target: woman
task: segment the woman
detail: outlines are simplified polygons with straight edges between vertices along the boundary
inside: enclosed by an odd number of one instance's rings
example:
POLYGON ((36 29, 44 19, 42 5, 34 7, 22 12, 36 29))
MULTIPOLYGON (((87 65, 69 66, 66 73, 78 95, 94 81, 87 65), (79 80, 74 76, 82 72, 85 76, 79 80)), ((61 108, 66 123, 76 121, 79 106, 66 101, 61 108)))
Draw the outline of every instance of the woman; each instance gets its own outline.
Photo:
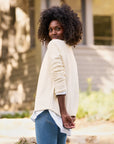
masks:
POLYGON ((82 26, 80 21, 76 13, 70 9, 70 7, 66 5, 62 5, 61 7, 54 7, 44 10, 41 15, 39 22, 38 37, 42 42, 48 43, 46 53, 43 60, 40 72, 39 77, 36 96, 34 113, 31 118, 35 121, 35 125, 36 133, 37 144, 66 144, 66 136, 70 134, 70 129, 74 128, 75 126, 74 122, 78 106, 79 89, 78 84, 78 78, 77 67, 75 59, 72 48, 74 46, 79 42, 82 36, 82 26))

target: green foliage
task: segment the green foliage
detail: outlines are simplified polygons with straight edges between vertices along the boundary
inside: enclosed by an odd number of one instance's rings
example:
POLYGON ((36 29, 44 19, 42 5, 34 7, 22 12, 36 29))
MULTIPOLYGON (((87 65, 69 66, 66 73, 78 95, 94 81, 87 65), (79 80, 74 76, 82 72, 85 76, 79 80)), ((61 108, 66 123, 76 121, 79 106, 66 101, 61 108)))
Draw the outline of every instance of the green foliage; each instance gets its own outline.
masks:
POLYGON ((101 119, 106 120, 110 120, 114 121, 114 91, 113 91, 108 94, 104 93, 101 91, 91 91, 88 96, 88 91, 84 92, 80 92, 80 96, 79 107, 77 115, 77 118, 82 118, 86 117, 90 120, 95 120, 95 119, 99 120, 101 119))
POLYGON ((29 111, 25 111, 21 113, 20 112, 18 113, 10 114, 12 113, 6 114, 2 114, 0 117, 1 118, 21 118, 30 117, 30 112, 29 111))
POLYGON ((78 109, 77 118, 82 118, 86 117, 87 114, 88 116, 88 112, 86 111, 84 111, 83 107, 80 105, 78 109))
POLYGON ((87 81, 88 85, 87 90, 87 94, 90 95, 92 91, 92 78, 88 78, 87 81))

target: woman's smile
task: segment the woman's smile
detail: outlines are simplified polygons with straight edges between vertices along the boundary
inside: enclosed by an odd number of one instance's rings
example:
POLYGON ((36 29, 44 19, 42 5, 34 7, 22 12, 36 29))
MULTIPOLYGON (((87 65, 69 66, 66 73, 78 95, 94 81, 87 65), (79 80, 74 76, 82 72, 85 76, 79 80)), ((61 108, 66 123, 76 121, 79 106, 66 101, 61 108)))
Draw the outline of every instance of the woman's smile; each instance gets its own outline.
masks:
POLYGON ((49 35, 50 39, 59 39, 63 40, 64 39, 63 36, 63 32, 64 32, 63 28, 59 22, 60 21, 54 20, 52 21, 51 21, 49 25, 49 30, 48 28, 49 32, 49 35))

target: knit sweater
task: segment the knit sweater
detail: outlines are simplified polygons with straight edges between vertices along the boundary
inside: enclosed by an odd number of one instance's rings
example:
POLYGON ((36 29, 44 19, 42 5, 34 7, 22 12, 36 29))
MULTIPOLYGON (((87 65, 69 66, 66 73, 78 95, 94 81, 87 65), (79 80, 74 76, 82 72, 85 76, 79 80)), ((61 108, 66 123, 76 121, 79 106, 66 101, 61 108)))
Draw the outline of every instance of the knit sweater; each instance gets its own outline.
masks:
POLYGON ((78 108, 79 90, 78 77, 77 66, 75 58, 73 52, 72 47, 66 44, 65 41, 57 39, 53 39, 48 44, 46 53, 44 57, 40 71, 38 83, 37 87, 35 103, 35 107, 34 111, 46 110, 46 109, 50 110, 54 112, 60 116, 60 112, 57 95, 58 95, 65 92, 66 93, 65 100, 66 107, 68 114, 72 116, 76 116, 76 113, 78 108))

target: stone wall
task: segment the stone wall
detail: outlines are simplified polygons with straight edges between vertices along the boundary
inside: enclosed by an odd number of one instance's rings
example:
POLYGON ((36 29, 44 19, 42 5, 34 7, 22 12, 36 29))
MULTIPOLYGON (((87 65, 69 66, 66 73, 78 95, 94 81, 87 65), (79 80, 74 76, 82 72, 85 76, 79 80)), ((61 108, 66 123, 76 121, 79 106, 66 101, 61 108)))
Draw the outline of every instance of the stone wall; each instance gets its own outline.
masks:
MULTIPOLYGON (((17 54, 17 59, 13 58, 7 59, 8 62, 4 65, 5 62, 1 62, 0 65, 2 71, 1 71, 0 75, 1 79, 0 88, 0 105, 2 109, 7 110, 14 109, 12 110, 22 109, 24 110, 33 108, 35 95, 37 83, 38 76, 38 72, 40 68, 38 68, 36 59, 36 51, 37 50, 33 49, 25 53, 19 54, 17 54)), ((15 55, 16 57, 16 54, 15 55)))
POLYGON ((26 110, 33 109, 37 83, 38 76, 40 68, 41 60, 41 48, 40 43, 37 39, 37 30, 38 24, 37 26, 38 19, 40 12, 40 1, 34 0, 34 11, 36 11, 36 15, 34 12, 34 23, 34 27, 30 25, 30 20, 28 6, 28 0, 21 0, 19 4, 16 5, 16 3, 12 3, 11 8, 6 10, 1 10, 0 8, 0 28, 1 26, 0 35, 0 110, 16 111, 17 110, 26 110), (34 47, 31 47, 31 27, 34 32, 32 36, 36 38, 34 47), (24 6, 22 8, 23 2, 25 2, 24 6))

